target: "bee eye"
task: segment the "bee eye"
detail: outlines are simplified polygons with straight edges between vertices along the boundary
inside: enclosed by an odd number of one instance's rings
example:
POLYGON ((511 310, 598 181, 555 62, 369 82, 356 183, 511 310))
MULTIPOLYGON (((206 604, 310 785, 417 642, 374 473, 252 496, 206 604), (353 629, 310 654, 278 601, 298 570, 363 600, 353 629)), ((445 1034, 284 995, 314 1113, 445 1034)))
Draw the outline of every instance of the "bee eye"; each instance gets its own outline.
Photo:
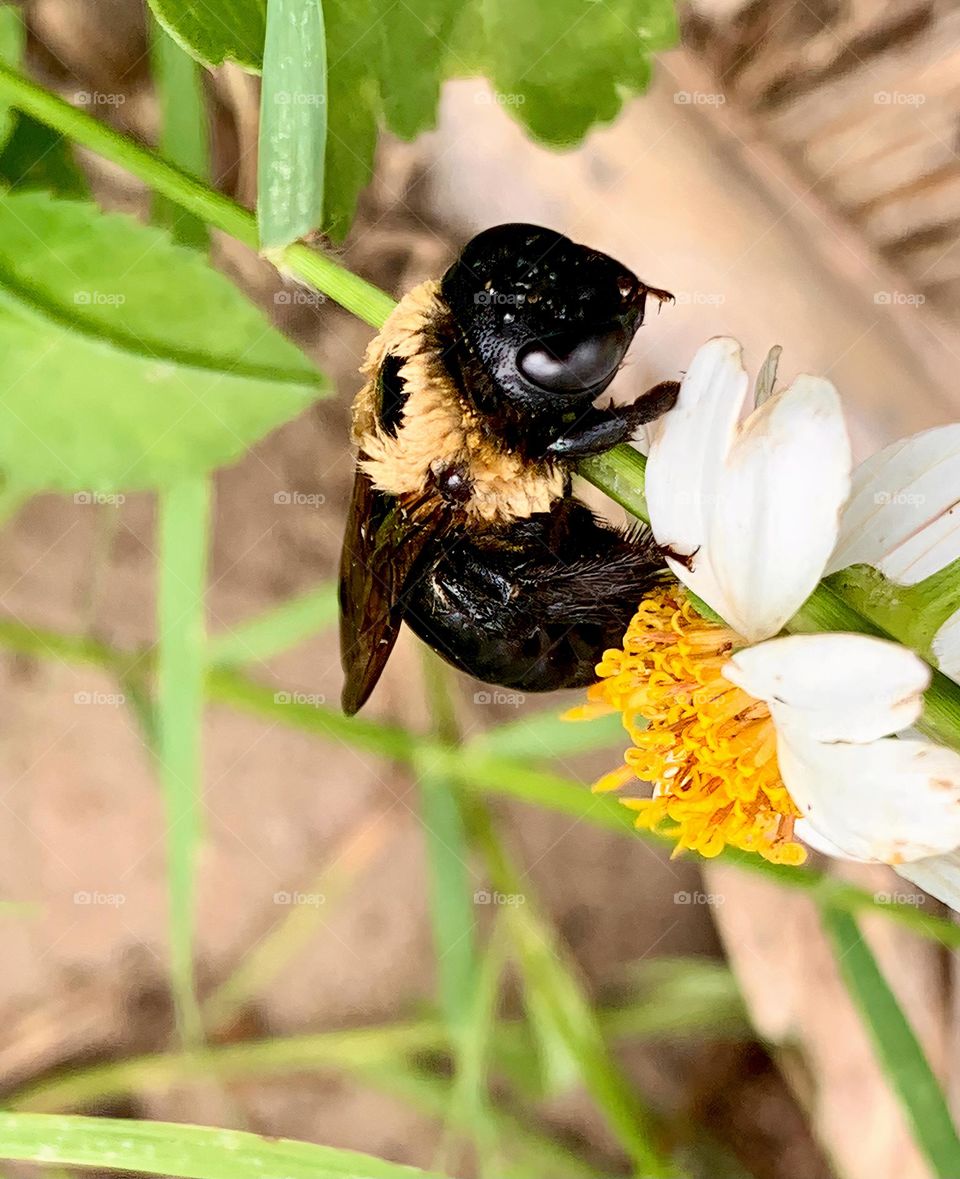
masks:
POLYGON ((517 366, 522 375, 534 384, 547 391, 566 392, 592 389, 612 377, 622 360, 628 341, 624 331, 618 324, 588 335, 564 333, 526 344, 518 355, 517 366))

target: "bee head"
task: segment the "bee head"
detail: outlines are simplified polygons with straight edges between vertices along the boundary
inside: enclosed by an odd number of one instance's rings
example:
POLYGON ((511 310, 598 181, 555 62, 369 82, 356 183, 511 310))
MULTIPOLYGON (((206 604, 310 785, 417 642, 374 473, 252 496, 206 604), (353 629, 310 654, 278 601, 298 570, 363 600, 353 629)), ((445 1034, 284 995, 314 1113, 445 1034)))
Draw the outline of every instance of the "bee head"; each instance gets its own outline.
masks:
POLYGON ((627 268, 609 256, 575 243, 553 230, 518 222, 492 227, 473 238, 442 278, 441 291, 471 349, 503 398, 526 415, 565 413, 578 404, 592 400, 611 383, 643 318, 646 297, 670 298, 669 293, 646 286, 627 268))

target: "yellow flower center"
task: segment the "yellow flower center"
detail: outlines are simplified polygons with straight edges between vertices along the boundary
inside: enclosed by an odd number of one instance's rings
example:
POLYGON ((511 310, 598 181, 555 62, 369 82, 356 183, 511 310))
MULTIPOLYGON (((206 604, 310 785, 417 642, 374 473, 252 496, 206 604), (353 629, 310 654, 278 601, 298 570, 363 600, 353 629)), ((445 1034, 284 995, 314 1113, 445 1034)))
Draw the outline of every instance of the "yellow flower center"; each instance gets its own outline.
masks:
POLYGON ((677 851, 690 848, 705 857, 716 857, 726 845, 757 853, 774 863, 802 864, 807 852, 793 837, 794 821, 800 814, 779 776, 775 728, 767 706, 727 680, 722 673, 734 647, 744 642, 736 633, 701 617, 679 586, 665 586, 650 594, 640 605, 623 640, 623 650, 607 650, 596 670, 601 680, 588 689, 588 704, 567 714, 574 720, 619 710, 634 747, 626 752, 624 765, 596 782, 594 791, 616 790, 635 778, 654 784, 652 798, 623 800, 637 815, 636 825, 675 839, 677 851))

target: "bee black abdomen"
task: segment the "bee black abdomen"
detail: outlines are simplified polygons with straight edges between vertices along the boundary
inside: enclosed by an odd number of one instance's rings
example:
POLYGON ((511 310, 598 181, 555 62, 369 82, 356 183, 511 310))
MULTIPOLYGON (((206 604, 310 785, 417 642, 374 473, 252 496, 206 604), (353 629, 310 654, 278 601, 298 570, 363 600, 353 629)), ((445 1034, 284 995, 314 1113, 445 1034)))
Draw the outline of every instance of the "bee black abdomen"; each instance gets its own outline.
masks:
POLYGON ((595 680, 595 667, 605 649, 619 645, 640 600, 663 573, 663 564, 651 535, 646 531, 627 535, 596 520, 584 505, 567 498, 551 512, 537 515, 489 537, 456 533, 403 592, 405 619, 419 637, 455 666, 481 680, 520 691, 535 692, 582 686, 595 680))

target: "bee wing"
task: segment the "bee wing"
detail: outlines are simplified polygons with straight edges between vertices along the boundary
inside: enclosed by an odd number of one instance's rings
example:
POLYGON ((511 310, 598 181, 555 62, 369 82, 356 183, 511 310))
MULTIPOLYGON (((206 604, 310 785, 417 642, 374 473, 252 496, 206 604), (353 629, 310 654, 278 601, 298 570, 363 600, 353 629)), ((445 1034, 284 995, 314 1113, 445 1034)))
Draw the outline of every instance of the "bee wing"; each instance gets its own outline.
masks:
POLYGON ((341 661, 345 675, 342 697, 343 711, 352 716, 362 707, 377 683, 396 640, 403 614, 402 595, 405 583, 431 541, 438 539, 446 530, 445 514, 424 502, 404 503, 375 489, 366 473, 357 471, 341 558, 339 592, 341 661))

